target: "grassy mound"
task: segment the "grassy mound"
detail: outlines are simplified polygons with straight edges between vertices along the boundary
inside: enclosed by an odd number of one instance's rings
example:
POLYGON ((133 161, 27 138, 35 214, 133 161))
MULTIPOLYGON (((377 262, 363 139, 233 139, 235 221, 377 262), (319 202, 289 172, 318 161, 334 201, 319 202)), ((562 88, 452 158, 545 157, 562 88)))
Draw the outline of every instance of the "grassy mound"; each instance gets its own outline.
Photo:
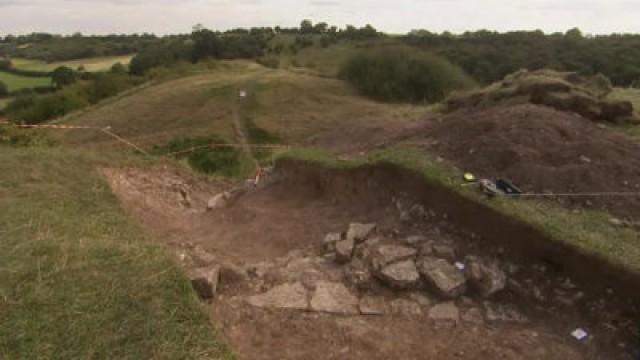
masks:
MULTIPOLYGON (((110 125, 114 132, 146 148, 165 144, 179 137, 195 138, 207 134, 215 134, 231 142, 237 142, 233 121, 235 115, 245 124, 251 142, 268 143, 278 142, 290 144, 303 143, 310 137, 322 131, 340 126, 367 123, 381 119, 388 121, 406 121, 422 118, 425 112, 425 108, 406 105, 376 103, 360 96, 349 86, 342 81, 294 73, 284 70, 275 70, 244 62, 234 62, 216 69, 207 69, 191 74, 185 73, 183 78, 171 80, 146 87, 127 95, 72 115, 63 121, 67 124, 105 127, 110 125), (258 128, 278 137, 279 142, 271 139, 258 128), (241 90, 247 91, 247 97, 241 100, 238 95, 241 90)), ((65 143, 109 147, 116 145, 114 141, 98 132, 81 131, 51 134, 65 143)))
POLYGON ((508 76, 503 80, 481 90, 454 94, 447 100, 447 105, 450 110, 454 110, 467 107, 488 106, 504 102, 514 103, 527 102, 550 106, 561 111, 575 112, 587 118, 598 121, 606 121, 616 123, 626 123, 635 121, 634 117, 633 104, 628 101, 615 101, 607 98, 613 89, 610 81, 602 75, 586 77, 570 72, 560 72, 548 70, 527 71, 523 70, 508 76))
POLYGON ((364 94, 378 100, 396 102, 433 103, 441 101, 452 91, 472 88, 476 83, 459 68, 438 57, 422 51, 403 47, 388 47, 364 52, 351 58, 344 66, 341 71, 340 76, 351 83, 364 94))
POLYGON ((96 166, 113 166, 123 159, 108 160, 86 152, 81 154, 53 148, 4 148, 0 152, 0 205, 4 210, 0 214, 0 359, 58 358, 63 359, 98 358, 103 359, 221 359, 232 358, 226 347, 217 341, 204 309, 176 264, 164 249, 143 239, 141 230, 129 220, 96 170, 96 166))

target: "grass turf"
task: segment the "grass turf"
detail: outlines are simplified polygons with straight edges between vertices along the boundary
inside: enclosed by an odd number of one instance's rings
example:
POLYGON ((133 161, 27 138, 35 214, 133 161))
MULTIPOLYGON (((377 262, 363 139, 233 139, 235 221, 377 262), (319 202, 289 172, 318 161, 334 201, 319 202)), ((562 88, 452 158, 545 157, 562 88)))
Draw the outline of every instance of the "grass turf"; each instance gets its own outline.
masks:
POLYGON ((51 86, 51 79, 47 77, 29 77, 0 71, 0 82, 4 82, 8 87, 9 91, 13 91, 30 88, 41 86, 51 86))
POLYGON ((186 279, 165 249, 144 239, 141 230, 129 220, 95 168, 123 162, 121 158, 115 161, 90 153, 78 153, 55 148, 3 148, 0 154, 0 246, 0 359, 78 359, 82 358, 145 359, 229 359, 234 356, 217 340, 204 308, 199 302, 186 279))

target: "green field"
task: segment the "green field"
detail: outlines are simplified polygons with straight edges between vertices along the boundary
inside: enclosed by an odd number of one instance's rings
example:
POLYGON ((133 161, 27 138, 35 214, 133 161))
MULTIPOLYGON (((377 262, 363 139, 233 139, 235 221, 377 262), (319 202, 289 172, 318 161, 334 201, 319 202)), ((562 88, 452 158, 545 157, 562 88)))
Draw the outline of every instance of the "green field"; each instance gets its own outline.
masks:
POLYGON ((30 77, 8 73, 0 71, 0 81, 5 83, 8 87, 9 91, 13 91, 41 86, 51 86, 51 79, 47 77, 30 77))
POLYGON ((3 110, 6 106, 12 99, 13 98, 0 98, 0 110, 3 110))
POLYGON ((15 58, 11 60, 14 68, 22 70, 47 72, 52 71, 58 67, 62 66, 66 66, 75 70, 81 67, 84 67, 85 71, 92 72, 108 71, 114 64, 119 63, 124 65, 128 65, 133 57, 133 55, 125 55, 127 56, 98 57, 74 60, 59 62, 48 63, 38 60, 15 58))
POLYGON ((0 207, 4 210, 0 214, 0 359, 233 359, 226 346, 218 341, 205 309, 193 291, 190 284, 169 252, 163 247, 145 238, 140 228, 126 214, 97 170, 101 167, 130 165, 145 166, 140 160, 119 157, 110 159, 85 151, 74 151, 52 148, 17 148, 2 147, 0 153, 0 207))

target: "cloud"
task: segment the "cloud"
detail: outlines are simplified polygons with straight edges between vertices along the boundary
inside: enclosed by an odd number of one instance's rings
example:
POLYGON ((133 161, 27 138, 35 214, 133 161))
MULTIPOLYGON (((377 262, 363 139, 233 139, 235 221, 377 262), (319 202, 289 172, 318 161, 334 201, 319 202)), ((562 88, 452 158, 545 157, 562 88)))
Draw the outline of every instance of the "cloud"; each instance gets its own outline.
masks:
POLYGON ((219 30, 237 27, 266 26, 295 26, 304 18, 310 18, 315 22, 323 21, 340 26, 351 24, 359 26, 369 23, 384 31, 395 33, 401 33, 420 28, 438 31, 462 32, 467 30, 488 29, 501 31, 523 29, 541 29, 547 32, 563 31, 576 26, 589 33, 640 32, 640 22, 636 21, 640 11, 640 1, 636 0, 438 0, 309 0, 305 1, 295 0, 0 0, 2 19, 0 23, 0 34, 40 31, 67 33, 79 31, 85 33, 111 33, 152 32, 160 34, 186 32, 196 23, 219 30))

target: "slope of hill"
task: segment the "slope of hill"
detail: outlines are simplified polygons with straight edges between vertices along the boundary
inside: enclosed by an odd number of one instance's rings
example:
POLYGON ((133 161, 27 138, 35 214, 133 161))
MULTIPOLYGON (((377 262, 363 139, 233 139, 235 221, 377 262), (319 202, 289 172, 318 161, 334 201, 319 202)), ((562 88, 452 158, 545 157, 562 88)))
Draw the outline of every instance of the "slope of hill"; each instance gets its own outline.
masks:
MULTIPOLYGON (((230 142, 239 141, 235 137, 233 123, 235 118, 241 119, 246 125, 255 126, 275 135, 287 143, 298 144, 306 142, 312 136, 323 130, 354 124, 395 121, 406 122, 421 118, 428 112, 428 108, 405 105, 392 105, 375 103, 357 95, 354 90, 341 81, 294 73, 289 71, 268 69, 254 64, 238 62, 224 65, 220 69, 200 73, 148 87, 133 94, 69 117, 62 122, 69 124, 103 127, 110 126, 114 132, 144 147, 165 143, 177 137, 185 137, 216 134, 230 142), (239 96, 241 91, 246 91, 246 97, 239 96)), ((76 132, 64 133, 63 141, 74 144, 111 145, 113 141, 96 132, 76 132)))
POLYGON ((172 359, 183 358, 226 359, 232 357, 215 338, 213 329, 184 276, 166 249, 148 241, 138 226, 125 214, 96 167, 140 163, 120 156, 106 157, 87 152, 78 152, 52 148, 12 148, 3 146, 0 154, 0 219, 0 359, 58 358, 63 359, 93 358, 134 359, 172 359))

